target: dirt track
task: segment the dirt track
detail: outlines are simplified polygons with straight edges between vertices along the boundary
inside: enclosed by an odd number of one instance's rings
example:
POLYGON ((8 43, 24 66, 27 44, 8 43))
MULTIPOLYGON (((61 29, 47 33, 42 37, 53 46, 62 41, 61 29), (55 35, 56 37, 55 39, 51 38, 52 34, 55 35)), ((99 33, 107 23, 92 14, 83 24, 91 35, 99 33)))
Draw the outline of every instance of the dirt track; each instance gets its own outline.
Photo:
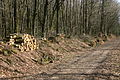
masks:
MULTIPOLYGON (((6 79, 7 80, 9 79, 11 80, 15 79, 14 80, 20 79, 21 80, 114 80, 112 79, 116 80, 120 80, 120 74, 119 70, 118 73, 114 73, 110 72, 109 71, 105 73, 101 71, 103 69, 99 67, 103 65, 104 67, 104 62, 109 58, 108 56, 116 51, 120 52, 119 49, 120 51, 120 39, 116 39, 118 40, 114 40, 107 42, 103 45, 98 47, 91 50, 86 51, 77 55, 68 61, 64 63, 62 63, 56 66, 52 69, 50 71, 41 73, 39 74, 27 76, 20 77, 6 78, 6 79)), ((120 67, 120 63, 119 65, 118 69, 120 67)), ((0 80, 5 80, 5 79, 1 79, 0 80)), ((116 54, 120 54, 120 53, 118 53, 116 54)))

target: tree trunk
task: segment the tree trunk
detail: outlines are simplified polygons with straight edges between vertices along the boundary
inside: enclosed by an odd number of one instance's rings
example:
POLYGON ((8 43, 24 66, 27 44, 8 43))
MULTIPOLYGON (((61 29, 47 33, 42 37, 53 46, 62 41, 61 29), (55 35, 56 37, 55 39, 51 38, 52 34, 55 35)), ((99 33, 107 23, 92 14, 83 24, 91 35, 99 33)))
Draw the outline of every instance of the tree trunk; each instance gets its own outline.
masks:
POLYGON ((32 26, 32 35, 35 35, 35 23, 36 13, 37 1, 38 0, 35 0, 34 3, 34 8, 33 13, 32 26))

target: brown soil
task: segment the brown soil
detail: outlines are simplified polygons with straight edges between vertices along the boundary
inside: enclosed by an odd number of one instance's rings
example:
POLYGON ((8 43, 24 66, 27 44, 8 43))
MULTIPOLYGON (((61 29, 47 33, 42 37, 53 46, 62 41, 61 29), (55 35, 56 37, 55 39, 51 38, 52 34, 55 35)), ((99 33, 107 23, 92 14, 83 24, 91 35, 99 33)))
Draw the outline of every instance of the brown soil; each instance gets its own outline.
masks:
POLYGON ((120 39, 112 40, 111 40, 100 46, 95 48, 91 48, 85 43, 80 40, 76 39, 65 39, 67 40, 62 40, 62 41, 58 43, 54 43, 42 41, 40 43, 40 49, 36 51, 27 52, 14 54, 7 56, 0 55, 0 79, 5 80, 9 80, 7 79, 14 80, 12 79, 17 80, 44 80, 42 79, 49 80, 118 80, 120 79, 119 74, 120 74, 119 67, 120 69, 119 57, 120 59, 119 51, 120 39), (41 59, 43 53, 47 54, 51 54, 56 57, 56 61, 50 64, 46 64, 46 62, 42 64, 35 61, 41 59))
POLYGON ((10 77, 14 77, 34 74, 41 73, 44 71, 48 71, 51 68, 57 64, 58 64, 63 61, 64 62, 71 57, 72 57, 82 51, 86 49, 87 48, 89 48, 89 46, 83 42, 79 41, 81 40, 75 39, 63 39, 65 40, 61 40, 58 45, 58 43, 54 43, 47 41, 49 42, 43 41, 38 42, 40 43, 40 49, 38 50, 27 52, 22 52, 16 51, 18 52, 7 56, 5 56, 1 54, 0 55, 0 78, 10 77), (47 56, 54 56, 55 58, 54 63, 52 60, 51 62, 46 60, 41 62, 42 57, 43 59, 43 54, 45 54, 47 56), (48 64, 49 63, 51 64, 48 64))

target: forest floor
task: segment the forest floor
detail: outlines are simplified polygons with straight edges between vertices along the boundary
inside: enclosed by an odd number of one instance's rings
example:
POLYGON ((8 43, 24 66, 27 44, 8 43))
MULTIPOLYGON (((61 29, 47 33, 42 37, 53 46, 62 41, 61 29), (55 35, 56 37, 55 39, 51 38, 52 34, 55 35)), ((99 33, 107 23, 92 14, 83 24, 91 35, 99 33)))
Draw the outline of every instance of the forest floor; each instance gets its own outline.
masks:
MULTIPOLYGON (((19 65, 18 63, 13 63, 9 64, 8 62, 6 65, 5 61, 0 64, 0 74, 1 76, 0 80, 41 80, 120 80, 120 38, 118 38, 106 42, 102 45, 94 48, 90 48, 86 45, 85 47, 85 44, 78 40, 67 40, 67 42, 60 42, 62 43, 58 44, 62 46, 57 46, 52 44, 51 46, 47 47, 47 50, 49 52, 54 52, 54 54, 60 54, 57 56, 61 57, 61 59, 50 64, 44 65, 36 64, 30 57, 36 56, 31 52, 22 54, 15 54, 13 55, 17 57, 13 57, 16 58, 11 60, 18 60, 14 62, 18 62, 19 60, 19 65), (83 43, 85 48, 82 47, 83 43), (62 54, 58 53, 59 52, 61 52, 61 53, 62 54), (62 52, 60 51, 64 51, 62 52), (33 65, 35 66, 32 66, 33 65)), ((5 59, 10 62, 9 59, 10 61, 12 57, 8 59, 9 58, 5 56, 4 59, 5 59)), ((46 48, 42 48, 42 52, 46 50, 46 48)), ((3 56, 1 56, 2 58, 3 58, 3 56)))

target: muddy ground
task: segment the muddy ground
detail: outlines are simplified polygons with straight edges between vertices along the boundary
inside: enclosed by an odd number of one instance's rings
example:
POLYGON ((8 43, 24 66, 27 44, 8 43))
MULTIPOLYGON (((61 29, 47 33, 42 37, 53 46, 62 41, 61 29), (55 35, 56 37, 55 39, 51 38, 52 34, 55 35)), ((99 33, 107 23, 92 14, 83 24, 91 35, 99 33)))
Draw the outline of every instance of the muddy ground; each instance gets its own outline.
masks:
MULTIPOLYGON (((17 77, 1 78, 1 80, 9 80, 7 79, 14 80, 120 80, 120 38, 117 38, 119 39, 109 41, 102 45, 98 47, 91 49, 85 50, 80 52, 80 51, 73 51, 75 55, 73 56, 69 56, 60 61, 59 64, 57 64, 48 69, 43 71, 43 72, 36 74, 21 76, 17 77)), ((50 66, 49 64, 48 68, 50 66)))

